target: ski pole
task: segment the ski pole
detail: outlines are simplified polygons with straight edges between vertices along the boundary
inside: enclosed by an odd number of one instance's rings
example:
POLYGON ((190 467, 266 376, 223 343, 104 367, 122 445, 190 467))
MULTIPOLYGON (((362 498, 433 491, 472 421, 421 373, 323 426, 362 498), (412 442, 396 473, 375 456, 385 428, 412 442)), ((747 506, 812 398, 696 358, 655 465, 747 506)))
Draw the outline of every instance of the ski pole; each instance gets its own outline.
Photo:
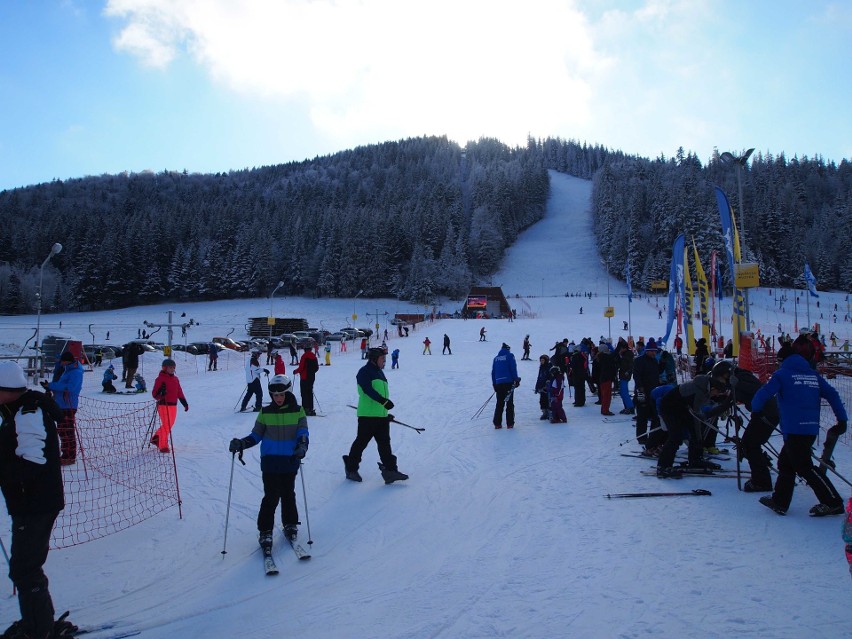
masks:
POLYGON ((303 493, 304 510, 305 514, 306 524, 308 535, 308 539, 307 543, 310 547, 313 543, 310 526, 306 493, 305 487, 304 470, 304 463, 300 460, 300 468, 302 472, 300 473, 303 493))
POLYGON ((153 413, 144 437, 142 446, 142 450, 145 450, 146 446, 151 444, 151 440, 153 429, 153 424, 156 417, 158 413, 157 409, 157 405, 155 404, 153 413))
POLYGON ((238 406, 239 406, 244 396, 248 389, 246 386, 246 389, 244 389, 239 397, 238 401, 234 404, 233 410, 236 411, 237 407, 238 406))
MULTIPOLYGON (((4 543, 1 536, 0 538, 0 548, 2 548, 2 552, 9 568, 11 569, 10 559, 8 554, 4 543)), ((13 588, 12 595, 14 596, 16 593, 16 587, 13 581, 13 588)))
POLYGON ((471 418, 471 420, 478 418, 481 415, 485 408, 494 396, 496 392, 492 392, 492 393, 486 401, 480 408, 471 418))
MULTIPOLYGON (((741 472, 741 464, 739 451, 737 450, 736 459, 737 481, 738 490, 742 491, 741 472)), ((737 419, 734 419, 735 438, 739 441, 741 441, 739 434, 739 429, 741 424, 741 420, 737 414, 737 419)), ((728 421, 726 424, 726 431, 728 430, 727 425, 733 418, 729 417, 728 421)))
POLYGON ((323 411, 317 397, 315 393, 313 393, 313 395, 314 401, 317 407, 320 411, 320 413, 323 413, 323 411))
POLYGON ((712 493, 708 490, 702 489, 694 489, 689 492, 661 492, 639 493, 628 493, 608 494, 605 496, 609 499, 618 498, 633 498, 656 497, 683 496, 711 496, 712 493))
MULTIPOLYGON (((650 430, 646 433, 646 437, 651 434, 656 432, 660 430, 664 430, 664 427, 662 425, 657 427, 650 430)), ((636 437, 632 437, 618 444, 621 446, 635 441, 636 437)))
POLYGON ((227 501, 223 548, 221 552, 223 556, 227 553, 226 549, 228 528, 229 524, 229 516, 231 499, 236 453, 232 453, 232 462, 231 467, 227 501))
MULTIPOLYGON (((418 432, 419 433, 425 431, 425 428, 419 427, 415 427, 400 421, 394 418, 391 418, 390 421, 409 428, 418 432)), ((357 410, 357 407, 352 405, 346 405, 349 407, 357 410)))

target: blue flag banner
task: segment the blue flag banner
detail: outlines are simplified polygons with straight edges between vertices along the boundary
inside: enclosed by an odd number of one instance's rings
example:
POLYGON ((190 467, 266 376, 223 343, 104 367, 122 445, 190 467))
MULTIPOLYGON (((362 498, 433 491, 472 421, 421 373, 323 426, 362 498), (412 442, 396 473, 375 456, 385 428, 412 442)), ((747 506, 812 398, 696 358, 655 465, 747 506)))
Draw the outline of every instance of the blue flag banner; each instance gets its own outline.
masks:
POLYGON ((810 293, 811 297, 820 297, 816 291, 816 280, 807 262, 806 262, 804 266, 804 275, 806 283, 807 288, 810 293))
POLYGON ((733 311, 734 356, 739 356, 739 336, 745 329, 745 306, 743 292, 735 287, 735 264, 741 260, 739 239, 732 210, 725 194, 719 187, 714 187, 717 202, 719 209, 725 248, 728 258, 730 272, 735 291, 733 311))
POLYGON ((627 291, 628 302, 632 304, 632 290, 630 270, 630 264, 628 259, 625 270, 627 291))
POLYGON ((662 339, 663 344, 667 344, 675 318, 675 311, 677 300, 677 296, 683 294, 683 281, 684 235, 680 233, 674 241, 672 259, 670 271, 669 286, 668 312, 666 333, 662 339))

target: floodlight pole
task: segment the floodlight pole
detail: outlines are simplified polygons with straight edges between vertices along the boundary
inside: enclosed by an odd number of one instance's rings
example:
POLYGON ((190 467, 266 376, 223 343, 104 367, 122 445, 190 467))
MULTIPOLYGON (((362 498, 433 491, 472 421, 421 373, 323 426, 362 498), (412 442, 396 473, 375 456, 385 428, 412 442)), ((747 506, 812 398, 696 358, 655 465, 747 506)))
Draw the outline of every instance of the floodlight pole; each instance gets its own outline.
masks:
POLYGON ((272 337, 273 327, 275 323, 274 321, 273 308, 273 302, 274 294, 284 285, 284 281, 279 281, 276 287, 275 287, 270 295, 270 311, 268 323, 269 324, 270 340, 272 337))
POLYGON ((39 285, 37 295, 37 324, 35 338, 35 347, 37 350, 37 363, 38 369, 37 376, 41 375, 44 364, 44 358, 43 351, 40 340, 40 318, 42 307, 43 272, 46 265, 53 256, 61 252, 63 246, 59 243, 54 243, 49 254, 42 263, 40 267, 39 285))

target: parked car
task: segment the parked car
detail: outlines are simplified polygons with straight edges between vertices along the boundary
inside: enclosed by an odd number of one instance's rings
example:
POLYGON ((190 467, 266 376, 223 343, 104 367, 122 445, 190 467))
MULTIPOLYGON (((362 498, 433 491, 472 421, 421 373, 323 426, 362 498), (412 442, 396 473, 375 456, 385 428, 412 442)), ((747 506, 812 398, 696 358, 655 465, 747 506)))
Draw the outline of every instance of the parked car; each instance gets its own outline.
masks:
POLYGON ((372 336, 373 332, 374 331, 370 328, 366 327, 360 327, 356 330, 362 331, 361 332, 368 337, 372 336))
POLYGON ((347 339, 355 340, 356 339, 360 339, 367 336, 357 329, 349 327, 346 327, 339 330, 341 332, 347 335, 347 339))
POLYGON ((327 336, 331 334, 330 331, 320 330, 310 332, 309 336, 315 340, 319 345, 323 345, 327 339, 327 336))
POLYGON ((350 338, 345 333, 337 331, 339 332, 331 333, 326 336, 326 341, 344 341, 350 338))
POLYGON ((103 345, 83 345, 83 350, 87 358, 91 362, 95 362, 96 352, 100 349, 102 353, 102 361, 108 361, 117 357, 114 347, 103 345))
POLYGON ((163 350, 163 344, 155 342, 151 340, 145 339, 133 339, 128 343, 136 343, 142 345, 142 346, 146 352, 154 352, 163 350))
POLYGON ((213 337, 212 342, 220 345, 227 349, 236 351, 241 352, 248 350, 247 347, 232 339, 228 337, 213 337))
MULTIPOLYGON (((204 355, 209 354, 211 343, 209 342, 194 342, 186 345, 186 352, 195 355, 204 355)), ((213 346, 219 350, 219 351, 224 350, 224 346, 214 343, 213 346)))
POLYGON ((394 326, 407 324, 406 323, 406 321, 402 319, 398 318, 394 318, 389 322, 394 326))

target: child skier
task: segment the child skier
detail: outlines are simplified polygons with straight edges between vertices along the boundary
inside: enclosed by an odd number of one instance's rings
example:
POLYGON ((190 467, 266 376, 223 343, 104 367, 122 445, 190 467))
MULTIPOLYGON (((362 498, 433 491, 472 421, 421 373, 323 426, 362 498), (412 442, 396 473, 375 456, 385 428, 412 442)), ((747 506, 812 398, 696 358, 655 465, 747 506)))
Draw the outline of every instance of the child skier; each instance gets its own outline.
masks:
POLYGON ((165 358, 162 363, 162 368, 154 384, 152 395, 157 401, 157 409, 161 422, 161 426, 151 439, 151 444, 156 445, 161 453, 170 453, 169 437, 176 418, 178 401, 182 404, 185 411, 189 410, 188 403, 183 392, 178 378, 175 374, 176 363, 171 358, 165 358))
POLYGON ((534 390, 539 396, 540 407, 542 411, 541 420, 549 420, 551 417, 549 406, 550 402, 548 394, 548 384, 550 380, 550 360, 549 356, 545 354, 540 356, 540 366, 534 390))
POLYGON ((564 386, 564 378, 561 369, 554 365, 550 370, 551 379, 548 383, 548 394, 550 401, 550 406, 551 416, 550 423, 567 423, 567 417, 563 408, 564 386))
POLYGON ((114 367, 111 363, 105 371, 103 376, 102 381, 103 392, 108 393, 116 393, 117 391, 116 387, 115 387, 112 382, 119 377, 114 373, 114 367))
POLYGON ((397 369, 399 366, 398 361, 400 352, 398 348, 392 351, 391 355, 392 365, 392 369, 397 369))
POLYGON ((136 392, 139 393, 143 393, 147 391, 146 383, 144 379, 138 372, 134 377, 136 392))

